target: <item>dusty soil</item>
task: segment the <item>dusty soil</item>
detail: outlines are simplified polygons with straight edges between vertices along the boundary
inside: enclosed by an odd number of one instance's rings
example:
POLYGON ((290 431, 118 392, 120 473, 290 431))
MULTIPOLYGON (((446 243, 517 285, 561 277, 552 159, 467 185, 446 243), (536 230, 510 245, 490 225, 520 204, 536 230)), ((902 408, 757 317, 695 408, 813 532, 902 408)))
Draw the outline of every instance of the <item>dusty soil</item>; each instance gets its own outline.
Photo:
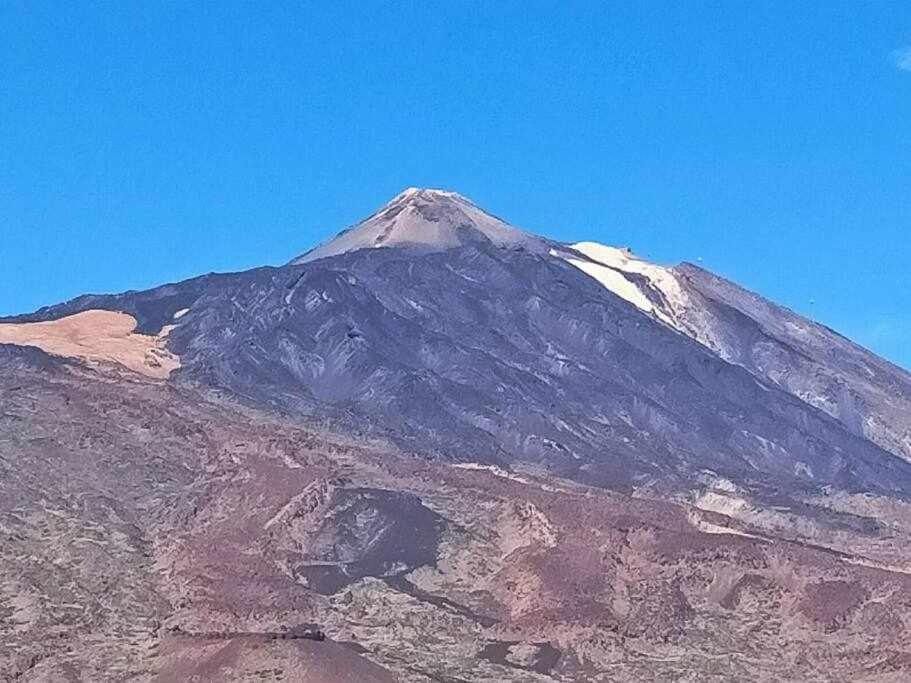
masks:
POLYGON ((165 340, 171 328, 165 328, 159 335, 153 336, 134 333, 137 323, 135 318, 124 313, 102 310, 90 310, 52 321, 11 324, 0 324, 0 343, 14 344, 37 347, 50 354, 95 362, 114 363, 149 377, 165 379, 180 365, 178 357, 165 349, 165 340))

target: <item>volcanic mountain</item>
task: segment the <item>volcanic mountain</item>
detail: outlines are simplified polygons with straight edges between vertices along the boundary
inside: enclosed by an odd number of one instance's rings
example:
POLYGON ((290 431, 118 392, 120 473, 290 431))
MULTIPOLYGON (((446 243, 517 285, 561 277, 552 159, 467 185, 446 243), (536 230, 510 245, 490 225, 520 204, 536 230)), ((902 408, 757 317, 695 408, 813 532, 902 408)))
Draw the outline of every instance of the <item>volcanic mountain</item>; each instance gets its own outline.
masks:
POLYGON ((833 332, 693 265, 659 266, 622 249, 588 242, 564 244, 517 229, 455 192, 410 188, 371 216, 283 266, 202 277, 141 292, 83 297, 0 322, 0 529, 8 536, 0 564, 0 660, 22 680, 45 680, 62 670, 77 678, 241 680, 531 680, 771 678, 899 678, 911 672, 911 415, 911 375, 833 332), (298 635, 316 628, 328 637, 319 642, 298 635))

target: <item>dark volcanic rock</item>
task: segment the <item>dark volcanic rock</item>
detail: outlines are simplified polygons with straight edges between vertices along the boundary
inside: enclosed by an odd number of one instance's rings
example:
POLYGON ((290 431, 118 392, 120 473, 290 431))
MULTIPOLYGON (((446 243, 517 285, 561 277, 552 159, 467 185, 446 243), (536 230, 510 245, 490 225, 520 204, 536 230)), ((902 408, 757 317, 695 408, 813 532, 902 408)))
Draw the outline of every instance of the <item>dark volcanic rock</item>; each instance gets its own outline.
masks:
POLYGON ((683 264, 673 270, 696 303, 691 314, 682 318, 682 327, 704 341, 724 359, 742 366, 757 376, 794 395, 838 419, 848 431, 871 440, 893 453, 911 461, 911 374, 880 358, 826 327, 817 324, 692 264, 683 264))
POLYGON ((381 577, 403 575, 422 565, 434 566, 443 522, 438 516, 421 504, 419 498, 395 492, 370 489, 350 489, 337 492, 332 507, 325 511, 321 526, 310 541, 312 549, 292 571, 312 589, 324 594, 332 594, 365 577, 381 577))
POLYGON ((171 348, 182 357, 181 376, 227 389, 255 403, 326 418, 345 428, 389 437, 411 449, 437 452, 452 458, 507 463, 513 460, 544 463, 554 471, 600 485, 621 488, 656 479, 669 482, 705 468, 750 485, 774 482, 778 486, 816 487, 831 484, 854 490, 909 490, 910 466, 853 433, 834 418, 713 355, 705 347, 650 318, 562 260, 522 250, 472 245, 439 252, 417 253, 402 249, 363 250, 292 267, 252 271, 207 289, 171 335, 171 348))

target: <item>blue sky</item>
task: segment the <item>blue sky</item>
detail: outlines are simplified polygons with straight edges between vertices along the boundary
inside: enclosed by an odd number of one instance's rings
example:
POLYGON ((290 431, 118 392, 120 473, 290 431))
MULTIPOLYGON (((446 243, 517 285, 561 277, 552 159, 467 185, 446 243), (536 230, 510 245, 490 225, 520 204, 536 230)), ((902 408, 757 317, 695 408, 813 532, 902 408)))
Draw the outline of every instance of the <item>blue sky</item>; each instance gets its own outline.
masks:
POLYGON ((0 1, 0 314, 22 312, 84 293, 142 288, 207 272, 281 263, 373 210, 408 185, 454 188, 516 225, 561 239, 629 245, 645 257, 663 262, 694 261, 830 326, 903 365, 911 368, 911 6, 908 2, 467 3, 53 3, 0 1))

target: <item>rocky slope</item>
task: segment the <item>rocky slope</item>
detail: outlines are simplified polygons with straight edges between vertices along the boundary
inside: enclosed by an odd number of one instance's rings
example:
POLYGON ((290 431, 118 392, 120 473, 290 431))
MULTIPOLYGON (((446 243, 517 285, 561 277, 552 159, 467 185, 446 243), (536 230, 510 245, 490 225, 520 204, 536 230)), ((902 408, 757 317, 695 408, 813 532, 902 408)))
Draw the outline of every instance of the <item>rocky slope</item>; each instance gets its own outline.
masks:
POLYGON ((4 537, 0 565, 0 668, 11 680, 412 680, 489 680, 862 679, 907 673, 911 648, 910 506, 893 498, 839 494, 805 495, 797 506, 767 510, 729 483, 703 478, 698 497, 673 501, 641 494, 632 496, 555 477, 537 466, 505 470, 485 464, 430 461, 391 446, 313 430, 185 387, 84 369, 34 352, 5 347, 0 352, 3 439, 0 443, 0 517, 4 537), (313 626, 327 634, 323 643, 294 637, 313 626))
POLYGON ((833 333, 692 266, 661 268, 622 250, 586 243, 564 246, 513 228, 455 193, 409 189, 367 220, 283 267, 207 276, 142 292, 86 297, 0 322, 0 669, 12 680, 900 680, 911 672, 911 466, 907 450, 911 400, 909 375, 833 333), (327 634, 324 642, 301 637, 315 628, 327 634))
POLYGON ((902 458, 911 461, 911 427, 907 417, 911 412, 911 375, 830 330, 689 263, 670 268, 650 264, 623 250, 592 243, 579 243, 570 250, 559 247, 553 251, 637 307, 709 348, 723 360, 743 367, 751 373, 836 418, 852 433, 863 436, 902 458))

